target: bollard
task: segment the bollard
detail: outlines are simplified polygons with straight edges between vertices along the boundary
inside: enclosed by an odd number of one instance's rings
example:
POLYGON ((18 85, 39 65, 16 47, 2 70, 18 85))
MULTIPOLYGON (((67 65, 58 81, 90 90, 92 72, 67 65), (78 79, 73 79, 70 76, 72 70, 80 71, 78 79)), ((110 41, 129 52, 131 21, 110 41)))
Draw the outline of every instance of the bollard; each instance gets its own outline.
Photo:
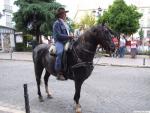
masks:
POLYGON ((25 103, 25 107, 26 113, 30 113, 30 111, 29 100, 28 93, 27 84, 24 84, 24 93, 25 103))
POLYGON ((145 58, 143 58, 143 65, 145 65, 145 58))
POLYGON ((14 49, 10 48, 10 58, 12 61, 12 54, 13 50, 14 49))

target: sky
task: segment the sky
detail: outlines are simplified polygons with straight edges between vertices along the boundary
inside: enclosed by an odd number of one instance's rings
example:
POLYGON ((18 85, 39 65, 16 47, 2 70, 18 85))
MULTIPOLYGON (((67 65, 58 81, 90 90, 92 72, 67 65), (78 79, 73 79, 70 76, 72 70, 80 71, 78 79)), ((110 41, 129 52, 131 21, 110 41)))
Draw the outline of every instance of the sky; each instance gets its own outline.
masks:
MULTIPOLYGON (((75 14, 77 11, 77 9, 98 9, 96 8, 101 7, 103 9, 107 9, 109 5, 111 5, 112 4, 114 0, 55 0, 60 3, 61 3, 61 4, 66 6, 66 10, 69 10, 68 16, 73 19, 75 15, 75 14)), ((150 8, 150 1, 148 0, 124 0, 128 5, 132 5, 131 4, 138 6, 136 7, 145 7, 149 6, 150 8)))

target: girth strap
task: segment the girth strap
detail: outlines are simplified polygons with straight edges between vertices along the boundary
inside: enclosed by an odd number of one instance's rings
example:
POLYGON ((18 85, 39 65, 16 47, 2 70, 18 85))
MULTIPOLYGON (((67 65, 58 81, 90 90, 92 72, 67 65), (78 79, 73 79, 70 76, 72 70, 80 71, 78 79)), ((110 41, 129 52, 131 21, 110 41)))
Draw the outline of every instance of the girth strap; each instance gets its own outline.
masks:
POLYGON ((73 69, 81 67, 93 67, 93 63, 91 62, 80 62, 82 63, 78 63, 72 66, 72 70, 73 69))

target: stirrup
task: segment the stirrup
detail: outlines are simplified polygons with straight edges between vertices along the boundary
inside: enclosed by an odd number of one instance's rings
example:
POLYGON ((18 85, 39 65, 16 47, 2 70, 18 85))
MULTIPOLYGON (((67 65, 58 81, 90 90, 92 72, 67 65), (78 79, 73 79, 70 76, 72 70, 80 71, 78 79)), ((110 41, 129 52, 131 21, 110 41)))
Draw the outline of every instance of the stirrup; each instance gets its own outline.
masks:
POLYGON ((57 80, 60 80, 63 81, 67 79, 61 74, 58 74, 57 76, 57 80))

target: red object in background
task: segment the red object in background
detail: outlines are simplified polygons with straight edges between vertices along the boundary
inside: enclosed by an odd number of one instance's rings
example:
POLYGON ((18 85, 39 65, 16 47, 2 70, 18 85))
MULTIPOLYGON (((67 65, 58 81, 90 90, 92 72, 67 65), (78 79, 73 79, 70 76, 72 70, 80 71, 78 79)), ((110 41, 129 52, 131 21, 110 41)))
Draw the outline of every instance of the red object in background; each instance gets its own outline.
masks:
POLYGON ((131 41, 126 41, 126 46, 131 46, 131 41))
POLYGON ((114 43, 117 48, 119 44, 119 43, 118 39, 115 37, 113 37, 112 40, 114 43))

